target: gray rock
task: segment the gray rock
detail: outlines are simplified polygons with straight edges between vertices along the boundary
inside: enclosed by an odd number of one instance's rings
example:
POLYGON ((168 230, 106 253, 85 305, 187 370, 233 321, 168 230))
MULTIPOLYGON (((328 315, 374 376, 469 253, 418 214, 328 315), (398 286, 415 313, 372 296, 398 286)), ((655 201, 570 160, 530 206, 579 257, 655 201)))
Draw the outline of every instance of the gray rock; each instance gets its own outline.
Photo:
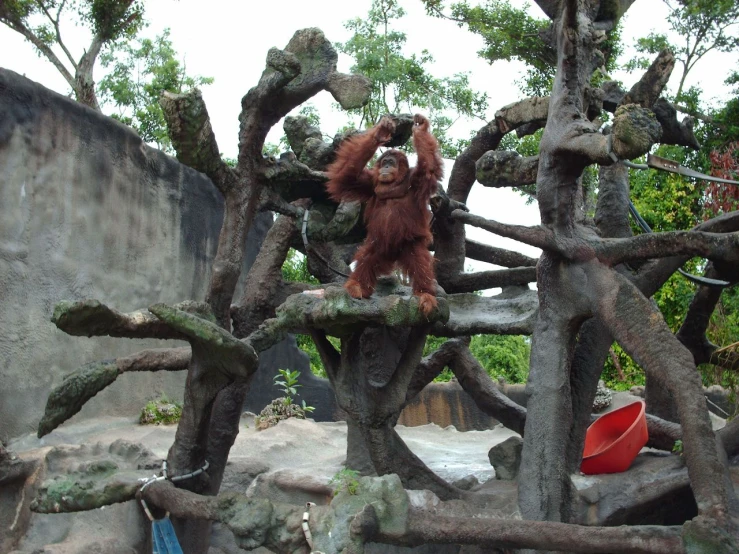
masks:
POLYGON ((495 469, 496 479, 508 480, 512 480, 516 479, 519 471, 523 441, 520 437, 513 436, 491 448, 488 455, 491 464, 495 469))
POLYGON ((595 398, 593 404, 593 411, 597 412, 602 410, 606 408, 611 405, 613 399, 613 395, 611 391, 605 386, 604 381, 599 380, 597 387, 595 398))
POLYGON ((463 478, 455 481, 452 484, 459 489, 469 491, 473 489, 480 484, 480 483, 476 476, 472 475, 463 478))

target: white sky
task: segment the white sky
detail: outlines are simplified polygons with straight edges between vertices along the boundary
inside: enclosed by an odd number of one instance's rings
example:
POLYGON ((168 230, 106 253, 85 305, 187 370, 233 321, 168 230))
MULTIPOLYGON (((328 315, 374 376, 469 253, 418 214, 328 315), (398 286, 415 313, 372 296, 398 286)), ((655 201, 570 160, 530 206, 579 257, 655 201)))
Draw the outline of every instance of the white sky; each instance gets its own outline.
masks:
MULTIPOLYGON (((236 158, 240 99, 256 83, 264 68, 269 47, 284 47, 297 29, 319 26, 331 42, 345 42, 351 35, 342 25, 348 19, 366 16, 371 0, 274 0, 267 2, 224 0, 146 0, 146 16, 150 23, 144 34, 152 37, 169 26, 174 46, 184 60, 189 74, 215 77, 214 84, 204 87, 203 94, 221 151, 227 156, 236 158)), ((420 0, 400 0, 408 15, 395 25, 407 34, 406 55, 426 49, 434 56, 433 75, 441 77, 469 71, 471 87, 489 94, 489 108, 484 119, 490 119, 499 108, 522 98, 514 82, 522 76, 523 64, 500 62, 490 65, 475 55, 482 46, 482 40, 453 23, 426 16, 420 0)), ((70 88, 49 62, 38 57, 33 49, 20 35, 0 24, 0 65, 22 74, 60 93, 67 94, 70 88)), ((504 222, 532 225, 540 222, 536 204, 526 206, 522 196, 509 190, 487 189, 476 183, 468 202, 471 212, 504 222)), ((708 102, 728 97, 730 89, 722 83, 732 67, 736 67, 738 54, 711 53, 702 60, 691 73, 686 85, 699 85, 704 91, 704 97, 708 102)), ((626 15, 623 32, 624 44, 628 45, 651 31, 667 32, 666 8, 662 0, 637 0, 626 15)), ((323 132, 331 135, 346 122, 346 116, 331 109, 332 97, 324 91, 312 101, 319 110, 323 132)), ((537 250, 468 226, 469 238, 535 255, 537 250)), ((62 31, 65 42, 77 59, 90 39, 85 30, 70 23, 62 31)), ((482 120, 460 121, 449 131, 452 136, 465 137, 483 125, 482 120)), ((636 79, 635 75, 617 73, 613 76, 629 87, 636 79)), ((349 72, 352 59, 340 54, 338 69, 349 72)), ((267 139, 276 143, 283 132, 279 123, 267 139)), ((667 87, 674 91, 679 79, 679 65, 667 87)), ((486 264, 469 261, 469 266, 481 270, 486 264)), ((536 5, 529 9, 538 17, 544 16, 536 5)), ((447 161, 446 173, 451 172, 451 162, 447 161)), ((513 5, 523 5, 521 0, 512 0, 513 5)), ((95 76, 98 80, 102 74, 98 68, 95 76)))

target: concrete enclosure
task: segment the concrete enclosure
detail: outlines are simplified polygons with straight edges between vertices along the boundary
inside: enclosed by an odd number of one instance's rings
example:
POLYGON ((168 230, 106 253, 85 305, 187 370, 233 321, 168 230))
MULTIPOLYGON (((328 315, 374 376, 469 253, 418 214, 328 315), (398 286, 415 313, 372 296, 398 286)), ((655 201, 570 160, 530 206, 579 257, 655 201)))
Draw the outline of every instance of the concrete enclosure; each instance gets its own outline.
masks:
MULTIPOLYGON (((48 393, 69 372, 87 362, 129 354, 148 347, 174 346, 173 342, 74 337, 62 333, 48 320, 57 301, 95 298, 121 311, 131 311, 159 302, 173 303, 187 299, 203 299, 209 275, 209 262, 215 253, 222 217, 222 198, 208 178, 145 144, 132 129, 5 69, 0 70, 0 439, 34 431, 44 409, 48 393)), ((148 399, 163 393, 174 399, 181 399, 185 375, 161 373, 125 375, 91 401, 75 418, 92 417, 98 414, 135 416, 148 399)), ((273 373, 277 367, 290 367, 309 374, 307 359, 295 348, 282 344, 265 354, 273 373)), ((251 264, 272 217, 265 213, 252 232, 246 266, 251 264)))

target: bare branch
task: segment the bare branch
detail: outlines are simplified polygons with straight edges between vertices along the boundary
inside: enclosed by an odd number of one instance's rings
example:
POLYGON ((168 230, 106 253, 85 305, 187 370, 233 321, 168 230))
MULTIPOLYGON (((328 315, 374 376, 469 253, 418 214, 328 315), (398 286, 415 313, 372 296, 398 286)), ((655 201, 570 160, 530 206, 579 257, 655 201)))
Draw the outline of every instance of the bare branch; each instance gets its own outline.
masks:
POLYGON ((172 349, 151 349, 115 359, 89 363, 67 375, 61 384, 50 392, 44 414, 38 426, 38 438, 43 437, 80 411, 84 404, 105 388, 114 382, 121 373, 137 371, 178 371, 188 369, 191 357, 191 348, 185 347, 172 349))
POLYGON ((466 347, 469 343, 469 337, 462 337, 448 340, 440 347, 428 356, 422 359, 415 371, 406 392, 405 405, 415 398, 420 393, 423 388, 437 377, 446 366, 457 356, 461 349, 466 347))
POLYGON ((76 302, 64 301, 58 303, 55 307, 51 321, 61 330, 70 335, 77 336, 105 336, 131 338, 184 339, 183 335, 177 332, 148 312, 143 310, 126 314, 110 308, 96 300, 91 299, 76 302))
POLYGON ((246 278, 243 295, 237 304, 231 308, 231 315, 234 325, 234 335, 240 337, 248 336, 252 332, 266 319, 275 316, 275 308, 284 301, 277 292, 284 286, 281 269, 286 257, 293 239, 298 235, 298 231, 292 218, 282 216, 277 219, 268 232, 261 248, 246 278))
POLYGON ((593 247, 599 260, 609 265, 615 265, 631 260, 640 260, 684 255, 699 256, 718 261, 723 261, 734 264, 739 263, 739 232, 724 234, 709 233, 700 231, 676 231, 670 232, 644 234, 629 238, 615 239, 604 239, 593 243, 593 247))
POLYGON ((10 14, 6 11, 4 6, 0 4, 0 17, 9 27, 23 36, 37 48, 56 68, 67 82, 72 89, 76 91, 76 84, 74 76, 68 70, 54 52, 29 29, 19 20, 10 17, 10 14))
POLYGON ((505 426, 523 436, 526 417, 526 409, 513 401, 500 391, 488 374, 471 353, 469 348, 465 347, 459 351, 450 364, 452 370, 463 388, 473 399, 480 410, 498 420, 505 426))
POLYGON ((497 265, 510 268, 519 267, 535 267, 537 263, 537 259, 526 256, 517 252, 499 248, 467 239, 465 242, 465 249, 466 257, 472 259, 497 265))
POLYGON ((445 291, 450 294, 457 293, 464 293, 509 286, 524 285, 536 281, 536 267, 519 267, 503 270, 493 270, 461 274, 445 283, 445 291))
POLYGON ((168 132, 179 161, 208 176, 216 187, 224 194, 236 185, 237 179, 235 172, 222 160, 207 110, 200 91, 196 89, 184 94, 177 94, 164 91, 159 101, 167 124, 168 132))
MULTIPOLYGON (((524 521, 454 517, 411 508, 406 530, 410 539, 406 544, 414 545, 431 544, 476 544, 491 548, 526 548, 549 551, 553 550, 589 554, 677 554, 685 552, 681 536, 682 527, 640 526, 598 527, 539 521, 524 521)), ((374 541, 383 541, 383 534, 372 536, 374 541)))
POLYGON ((654 104, 660 96, 666 84, 670 77, 675 65, 675 58, 672 52, 667 49, 665 49, 660 52, 647 70, 621 101, 622 104, 637 104, 645 108, 652 108, 654 104))
POLYGON ((493 220, 488 220, 478 216, 460 210, 456 210, 452 213, 452 217, 467 224, 487 230, 498 235, 513 239, 542 249, 557 250, 554 234, 548 229, 541 226, 529 227, 514 225, 503 224, 493 220))

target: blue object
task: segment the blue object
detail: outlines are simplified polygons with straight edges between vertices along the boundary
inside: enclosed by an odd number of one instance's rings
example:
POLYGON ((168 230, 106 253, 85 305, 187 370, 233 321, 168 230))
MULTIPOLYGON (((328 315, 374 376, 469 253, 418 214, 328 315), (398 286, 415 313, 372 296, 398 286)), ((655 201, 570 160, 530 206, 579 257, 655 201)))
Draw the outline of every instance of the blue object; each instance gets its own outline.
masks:
POLYGON ((178 541, 171 521, 169 517, 166 517, 152 521, 152 536, 153 554, 183 554, 183 551, 178 541))

